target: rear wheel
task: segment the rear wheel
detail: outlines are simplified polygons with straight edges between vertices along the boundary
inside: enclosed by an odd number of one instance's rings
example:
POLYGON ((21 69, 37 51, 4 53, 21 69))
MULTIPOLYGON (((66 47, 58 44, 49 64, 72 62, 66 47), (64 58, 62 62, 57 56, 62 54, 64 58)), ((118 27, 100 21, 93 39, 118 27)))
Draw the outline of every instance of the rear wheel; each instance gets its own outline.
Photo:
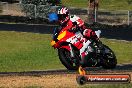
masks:
POLYGON ((61 48, 57 50, 59 51, 58 52, 59 58, 62 64, 69 70, 77 70, 79 66, 79 61, 78 56, 77 58, 75 54, 75 58, 72 58, 70 54, 70 51, 66 50, 68 49, 61 48))
POLYGON ((102 67, 106 69, 112 69, 116 67, 117 61, 116 57, 114 53, 108 46, 104 45, 104 49, 105 53, 103 57, 103 60, 102 67))

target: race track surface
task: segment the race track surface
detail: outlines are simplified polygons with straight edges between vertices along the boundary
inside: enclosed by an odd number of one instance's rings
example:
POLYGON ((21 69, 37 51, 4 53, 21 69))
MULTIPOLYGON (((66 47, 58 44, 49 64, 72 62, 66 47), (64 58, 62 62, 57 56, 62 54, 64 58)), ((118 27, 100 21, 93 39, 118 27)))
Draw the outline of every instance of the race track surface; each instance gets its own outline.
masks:
MULTIPOLYGON (((58 69, 56 70, 55 68, 54 70, 50 70, 40 71, 32 71, 18 72, 0 72, 0 77, 7 76, 35 76, 48 75, 52 75, 67 74, 79 74, 77 73, 79 72, 65 69, 58 69)), ((104 69, 101 67, 91 67, 83 68, 89 73, 117 73, 115 72, 119 73, 128 72, 132 72, 132 64, 124 64, 120 65, 117 65, 115 69, 104 69)))
MULTIPOLYGON (((57 25, 45 24, 40 24, 42 25, 38 24, 12 24, 0 23, 0 31, 10 31, 25 32, 31 32, 35 33, 48 34, 52 34, 54 30, 55 27, 57 27, 57 25)), ((125 28, 119 29, 121 28, 115 29, 101 29, 97 28, 96 30, 98 30, 98 29, 102 31, 101 36, 102 37, 110 39, 114 39, 123 40, 132 41, 132 26, 128 27, 130 28, 127 28, 123 29, 125 28)))

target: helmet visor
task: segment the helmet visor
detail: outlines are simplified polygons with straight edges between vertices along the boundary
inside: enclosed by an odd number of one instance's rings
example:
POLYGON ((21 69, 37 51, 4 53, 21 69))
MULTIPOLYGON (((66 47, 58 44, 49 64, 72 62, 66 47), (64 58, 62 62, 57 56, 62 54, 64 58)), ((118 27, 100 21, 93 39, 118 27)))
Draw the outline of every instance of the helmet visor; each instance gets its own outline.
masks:
POLYGON ((68 14, 58 14, 58 20, 62 20, 62 21, 66 19, 67 15, 68 14))

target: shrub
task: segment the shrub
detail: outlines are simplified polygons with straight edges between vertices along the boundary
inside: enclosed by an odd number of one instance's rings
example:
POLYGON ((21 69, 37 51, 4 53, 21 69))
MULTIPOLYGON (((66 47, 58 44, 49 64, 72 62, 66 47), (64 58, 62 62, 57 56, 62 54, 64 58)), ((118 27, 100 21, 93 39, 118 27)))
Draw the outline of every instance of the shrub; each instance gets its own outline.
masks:
POLYGON ((21 3, 24 14, 25 12, 26 14, 29 18, 46 18, 47 13, 50 11, 50 7, 47 3, 46 5, 46 0, 21 0, 21 3))

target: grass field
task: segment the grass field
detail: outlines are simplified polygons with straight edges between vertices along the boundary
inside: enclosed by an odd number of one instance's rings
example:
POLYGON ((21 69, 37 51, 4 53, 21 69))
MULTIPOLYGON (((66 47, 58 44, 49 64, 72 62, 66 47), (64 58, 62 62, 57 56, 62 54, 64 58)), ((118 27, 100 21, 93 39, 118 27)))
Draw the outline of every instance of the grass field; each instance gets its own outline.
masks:
POLYGON ((115 53, 117 57, 118 63, 119 64, 128 63, 132 63, 132 42, 128 42, 116 40, 114 40, 102 39, 103 43, 109 46, 115 53))
POLYGON ((84 1, 80 0, 62 0, 62 4, 67 6, 78 7, 87 7, 88 5, 88 0, 82 0, 84 1))
POLYGON ((0 34, 0 66, 0 70, 1 72, 12 71, 21 71, 38 70, 42 70, 58 68, 62 68, 62 66, 59 61, 57 57, 56 51, 51 47, 50 48, 50 43, 51 35, 36 34, 30 33, 25 33, 9 32, 1 31, 0 34))
MULTIPOLYGON (((24 32, 18 32, 0 31, 0 72, 9 72, 9 71, 13 72, 18 71, 16 72, 23 71, 28 71, 39 70, 56 69, 65 68, 60 62, 57 55, 57 51, 53 49, 50 45, 50 41, 52 36, 49 34, 28 33, 24 32)), ((118 63, 132 63, 131 58, 132 60, 132 42, 123 42, 114 40, 102 39, 103 43, 104 43, 114 50, 113 51, 117 54, 116 55, 118 60, 118 63)))
MULTIPOLYGON (((119 10, 132 10, 132 1, 130 0, 100 0, 99 7, 99 9, 103 9, 116 10, 116 9, 119 10)), ((78 7, 84 7, 82 8, 87 7, 88 7, 88 1, 90 0, 62 0, 62 4, 67 6, 78 7)))

